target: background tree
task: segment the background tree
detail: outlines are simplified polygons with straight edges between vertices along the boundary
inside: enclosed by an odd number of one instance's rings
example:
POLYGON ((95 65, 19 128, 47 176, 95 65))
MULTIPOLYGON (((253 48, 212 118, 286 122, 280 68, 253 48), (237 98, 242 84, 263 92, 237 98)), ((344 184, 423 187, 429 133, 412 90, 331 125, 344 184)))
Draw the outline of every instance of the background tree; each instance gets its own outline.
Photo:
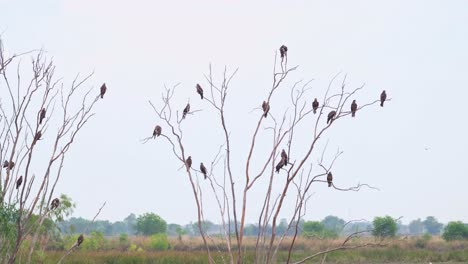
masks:
POLYGON ((141 235, 148 236, 155 234, 164 233, 166 233, 167 229, 167 225, 165 220, 164 220, 159 216, 153 213, 146 213, 144 214, 139 216, 136 220, 136 232, 141 235))
POLYGON ((423 234, 424 230, 424 225, 422 221, 418 218, 419 219, 414 220, 409 223, 409 231, 411 235, 415 235, 417 236, 423 234))
POLYGON ((382 238, 386 238, 393 237, 396 235, 397 227, 397 223, 395 219, 389 216, 384 216, 386 217, 375 217, 373 221, 373 228, 372 233, 375 237, 382 238))
POLYGON ((346 222, 342 219, 336 216, 328 215, 330 216, 327 216, 320 222, 324 225, 325 229, 329 230, 329 231, 333 232, 337 235, 339 235, 343 229, 346 222))
POLYGON ((444 229, 442 236, 446 241, 459 240, 468 240, 468 226, 460 221, 452 221, 447 224, 444 229))
POLYGON ((432 235, 440 235, 443 225, 442 223, 439 223, 437 219, 433 216, 428 216, 423 222, 426 232, 432 235))

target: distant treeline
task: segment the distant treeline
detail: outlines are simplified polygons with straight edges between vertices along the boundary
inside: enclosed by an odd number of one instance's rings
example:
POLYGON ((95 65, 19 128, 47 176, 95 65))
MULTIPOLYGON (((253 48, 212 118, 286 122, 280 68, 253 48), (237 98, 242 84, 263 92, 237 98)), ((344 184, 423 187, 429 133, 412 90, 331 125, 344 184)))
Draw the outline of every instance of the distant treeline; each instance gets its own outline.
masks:
MULTIPOLYGON (((175 223, 168 224, 160 217, 151 213, 136 217, 136 214, 131 214, 121 221, 112 222, 105 220, 98 220, 93 223, 89 220, 82 218, 73 217, 58 224, 59 230, 64 234, 89 234, 94 231, 99 232, 106 236, 117 236, 122 234, 133 235, 145 235, 146 229, 157 228, 165 230, 169 236, 179 236, 183 235, 198 236, 199 232, 197 222, 193 222, 185 225, 173 224, 175 223), (147 215, 159 217, 155 220, 150 217, 143 221, 147 215)), ((315 236, 332 237, 349 234, 357 231, 372 230, 372 222, 363 220, 355 221, 347 221, 335 216, 328 216, 320 221, 301 221, 298 226, 297 231, 297 235, 307 235, 309 232, 315 236)), ((397 220, 397 233, 401 235, 413 235, 415 236, 425 234, 436 235, 440 235, 443 229, 444 225, 432 216, 428 216, 424 220, 418 219, 412 221, 407 225, 402 224, 400 220, 397 220)), ((222 233, 224 229, 229 230, 234 234, 234 222, 226 223, 225 229, 221 224, 216 224, 210 221, 204 221, 204 229, 208 234, 213 235, 222 233)), ((271 233, 271 225, 261 231, 257 224, 247 224, 244 230, 244 235, 249 236, 257 236, 259 232, 271 233)), ((294 235, 296 229, 294 224, 288 229, 288 223, 286 219, 282 219, 275 230, 279 235, 286 231, 286 235, 294 235)))

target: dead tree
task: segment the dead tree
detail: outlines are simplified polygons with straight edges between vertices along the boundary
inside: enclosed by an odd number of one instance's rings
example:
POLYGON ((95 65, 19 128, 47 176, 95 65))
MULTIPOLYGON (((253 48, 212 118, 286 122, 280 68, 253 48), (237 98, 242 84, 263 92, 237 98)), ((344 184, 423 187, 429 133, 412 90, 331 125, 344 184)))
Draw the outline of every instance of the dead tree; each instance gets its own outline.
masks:
POLYGON ((8 56, 0 38, 0 160, 4 160, 13 165, 0 170, 0 202, 1 210, 9 210, 14 217, 10 222, 11 236, 4 232, 0 233, 0 251, 3 255, 0 263, 14 263, 18 259, 19 249, 27 237, 31 243, 25 257, 20 259, 30 264, 32 254, 38 239, 39 229, 45 219, 50 218, 53 210, 60 205, 55 199, 56 195, 56 186, 62 175, 62 170, 67 154, 79 133, 94 114, 93 109, 100 96, 99 91, 85 87, 92 75, 78 76, 68 85, 55 76, 55 66, 52 60, 46 58, 43 51, 34 51, 8 56), (18 179, 22 179, 22 184, 18 185, 18 179))
MULTIPOLYGON (((334 179, 327 177, 341 154, 339 150, 331 161, 325 159, 326 147, 317 147, 329 130, 344 118, 351 118, 352 113, 381 103, 380 91, 374 90, 375 100, 351 109, 351 103, 363 89, 365 85, 352 89, 347 88, 346 75, 337 74, 322 91, 312 90, 312 82, 298 81, 288 88, 283 85, 285 78, 298 67, 288 67, 286 51, 282 45, 280 61, 275 54, 271 88, 265 90, 265 97, 258 99, 258 105, 253 112, 258 120, 253 126, 252 137, 245 142, 250 146, 245 156, 246 164, 233 164, 231 149, 231 136, 239 129, 229 127, 225 116, 227 96, 237 69, 229 74, 226 66, 220 84, 214 81, 211 65, 205 78, 206 82, 203 104, 209 109, 216 112, 219 119, 219 128, 224 136, 224 142, 220 142, 213 151, 213 158, 207 173, 185 166, 187 153, 191 153, 195 163, 201 161, 204 157, 197 158, 194 151, 186 148, 184 130, 193 131, 200 128, 184 126, 184 118, 186 114, 195 114, 198 110, 180 113, 180 106, 173 105, 177 85, 166 89, 162 95, 162 105, 150 104, 160 120, 164 133, 160 136, 170 144, 172 152, 186 170, 197 209, 198 227, 208 255, 208 263, 214 263, 209 249, 217 246, 204 230, 202 224, 204 220, 203 200, 214 199, 218 205, 220 221, 223 227, 224 242, 227 249, 225 263, 243 263, 245 255, 244 246, 244 230, 246 222, 247 208, 255 207, 260 212, 257 216, 259 230, 255 246, 255 263, 276 263, 276 257, 280 244, 284 242, 286 232, 293 230, 294 235, 289 243, 289 255, 287 263, 301 263, 313 257, 325 254, 332 251, 372 245, 358 245, 348 246, 348 238, 341 247, 317 253, 304 260, 293 260, 291 255, 298 233, 298 225, 305 214, 313 186, 320 184, 329 185, 332 191, 358 191, 364 187, 374 188, 366 184, 360 184, 346 188, 340 187, 340 177, 346 176, 334 174, 334 179), (280 215, 288 198, 295 204, 289 219, 287 230, 282 234, 277 234, 276 228, 280 215), (297 131, 305 123, 314 125, 308 142, 297 141, 297 131), (264 192, 263 201, 251 202, 248 197, 254 187, 264 192), (271 143, 267 150, 258 147, 261 138, 267 138, 271 143), (289 108, 280 111, 275 105, 284 100, 289 100, 289 108), (289 89, 289 98, 279 97, 278 92, 283 89, 289 89), (241 175, 235 175, 233 167, 243 166, 245 172, 241 175), (199 181, 199 176, 206 176, 207 181, 199 181), (253 160, 263 160, 262 162, 253 164, 253 160), (279 188, 281 192, 277 194, 272 191, 279 188), (268 226, 272 228, 271 232, 267 232, 268 226)), ((204 129, 217 129, 214 125, 204 129)), ((206 146, 204 153, 210 150, 210 146, 206 146)), ((194 92, 189 96, 197 96, 194 92)), ((210 119, 211 125, 216 123, 210 119)), ((246 123, 241 129, 245 130, 246 123)))

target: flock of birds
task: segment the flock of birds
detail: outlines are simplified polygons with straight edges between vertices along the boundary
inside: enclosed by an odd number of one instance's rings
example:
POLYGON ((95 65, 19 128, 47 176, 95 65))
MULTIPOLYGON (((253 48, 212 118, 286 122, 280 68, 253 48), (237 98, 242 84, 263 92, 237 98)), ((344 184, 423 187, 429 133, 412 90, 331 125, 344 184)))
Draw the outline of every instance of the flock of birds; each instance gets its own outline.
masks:
MULTIPOLYGON (((288 165, 288 156, 284 148, 281 153, 281 160, 277 164, 275 168, 277 173, 284 167, 288 165)), ((267 118, 270 107, 269 102, 263 100, 262 107, 263 112, 262 114, 264 118, 267 118)), ((337 112, 333 110, 328 113, 327 118, 327 125, 332 123, 336 116, 337 112)), ((153 131, 152 137, 155 138, 160 136, 162 132, 162 128, 160 125, 156 125, 153 131)), ((287 57, 287 53, 288 49, 285 45, 282 45, 279 50, 282 61, 287 57)), ((351 104, 351 114, 354 118, 359 106, 354 99, 351 104)), ((380 106, 383 107, 387 97, 386 91, 384 89, 380 95, 380 106)), ((312 104, 312 109, 314 114, 316 114, 319 107, 319 103, 316 97, 312 104)), ((200 96, 203 101, 204 98, 203 89, 200 84, 196 84, 196 91, 200 96)), ((204 179, 208 178, 207 177, 207 170, 202 161, 199 168, 200 172, 204 175, 204 179)), ((190 102, 185 107, 182 112, 182 119, 185 119, 187 114, 190 112, 190 102)), ((185 165, 188 170, 192 167, 192 157, 189 155, 185 161, 185 165)), ((328 187, 332 187, 333 176, 331 172, 328 172, 327 179, 328 187)))
MULTIPOLYGON (((46 117, 46 113, 47 113, 45 108, 43 108, 39 111, 38 115, 38 119, 39 125, 41 125, 46 117)), ((60 206, 60 200, 59 198, 55 198, 51 201, 50 206, 50 210, 48 211, 52 211, 56 209, 60 206)), ((15 162, 11 161, 5 160, 2 167, 7 170, 11 170, 15 167, 15 162)), ((99 98, 103 99, 105 94, 107 90, 106 84, 104 82, 100 88, 100 93, 98 97, 99 98)), ((40 129, 34 136, 32 145, 38 143, 36 142, 42 138, 42 133, 40 129)), ((16 184, 16 189, 17 191, 22 184, 23 182, 23 177, 22 175, 17 179, 16 184)), ((80 246, 84 239, 83 235, 82 234, 78 237, 77 241, 76 246, 80 246)))

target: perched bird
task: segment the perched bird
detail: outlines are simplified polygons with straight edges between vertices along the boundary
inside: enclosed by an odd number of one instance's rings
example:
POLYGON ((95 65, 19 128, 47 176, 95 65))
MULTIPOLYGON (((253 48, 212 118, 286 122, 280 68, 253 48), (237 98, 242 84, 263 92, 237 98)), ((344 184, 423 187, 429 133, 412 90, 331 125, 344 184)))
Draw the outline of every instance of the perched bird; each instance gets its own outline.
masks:
POLYGON ((352 105, 351 103, 351 107, 352 117, 355 117, 355 114, 357 110, 357 107, 356 100, 353 100, 352 105))
POLYGON ((51 203, 51 210, 53 210, 57 208, 58 208, 58 207, 60 204, 60 200, 58 198, 54 198, 51 203))
POLYGON ((380 96, 380 100, 381 102, 380 106, 383 107, 384 105, 385 100, 386 102, 387 95, 385 90, 383 90, 380 96))
POLYGON ((207 177, 207 170, 202 161, 200 164, 200 170, 204 176, 204 179, 208 178, 207 177))
POLYGON ((285 164, 284 158, 283 160, 282 158, 276 166, 276 171, 278 174, 280 170, 285 164))
POLYGON ((9 165, 7 166, 9 170, 12 170, 15 165, 15 162, 11 161, 7 164, 9 165))
POLYGON ((327 124, 331 123, 332 122, 334 117, 335 117, 336 113, 336 111, 333 111, 329 112, 327 120, 327 124))
POLYGON ((185 162, 186 165, 188 169, 191 168, 192 163, 192 159, 191 156, 188 156, 188 157, 185 162))
POLYGON ((203 91, 202 87, 198 84, 196 86, 197 93, 201 96, 201 99, 205 98, 203 96, 203 91))
POLYGON ((161 126, 157 125, 156 126, 153 132, 153 137, 154 139, 157 135, 159 137, 161 134, 162 129, 161 126))
POLYGON ((9 163, 6 159, 3 164, 3 168, 8 168, 9 167, 9 163))
POLYGON ((80 234, 80 235, 77 240, 77 246, 80 246, 84 240, 84 238, 83 234, 80 234))
POLYGON ((262 115, 266 118, 270 109, 270 106, 268 102, 264 101, 263 100, 262 107, 264 114, 262 115))
POLYGON ((18 189, 21 185, 23 181, 23 176, 19 176, 21 177, 16 181, 16 189, 18 189))
POLYGON ((104 95, 106 92, 107 88, 105 83, 104 82, 100 89, 100 94, 102 100, 104 96, 104 95))
POLYGON ((317 98, 315 98, 312 104, 313 112, 315 115, 316 113, 316 112, 319 106, 319 101, 318 103, 317 98))
POLYGON ((46 116, 46 109, 44 108, 42 108, 40 112, 40 115, 39 124, 42 124, 43 120, 46 116))
POLYGON ((283 149, 282 148, 281 157, 284 161, 284 166, 287 166, 288 162, 288 156, 285 150, 283 149))
POLYGON ((327 176, 328 187, 331 187, 332 186, 333 176, 331 172, 329 172, 327 176))
POLYGON ((34 141, 36 141, 40 140, 42 136, 42 132, 40 131, 38 131, 34 137, 34 141))
POLYGON ((183 110, 183 114, 182 117, 184 119, 186 116, 188 112, 189 114, 190 109, 190 105, 188 102, 186 106, 183 110))
POLYGON ((282 59, 285 57, 287 57, 287 53, 288 49, 285 45, 282 45, 279 50, 280 50, 280 54, 282 59))

